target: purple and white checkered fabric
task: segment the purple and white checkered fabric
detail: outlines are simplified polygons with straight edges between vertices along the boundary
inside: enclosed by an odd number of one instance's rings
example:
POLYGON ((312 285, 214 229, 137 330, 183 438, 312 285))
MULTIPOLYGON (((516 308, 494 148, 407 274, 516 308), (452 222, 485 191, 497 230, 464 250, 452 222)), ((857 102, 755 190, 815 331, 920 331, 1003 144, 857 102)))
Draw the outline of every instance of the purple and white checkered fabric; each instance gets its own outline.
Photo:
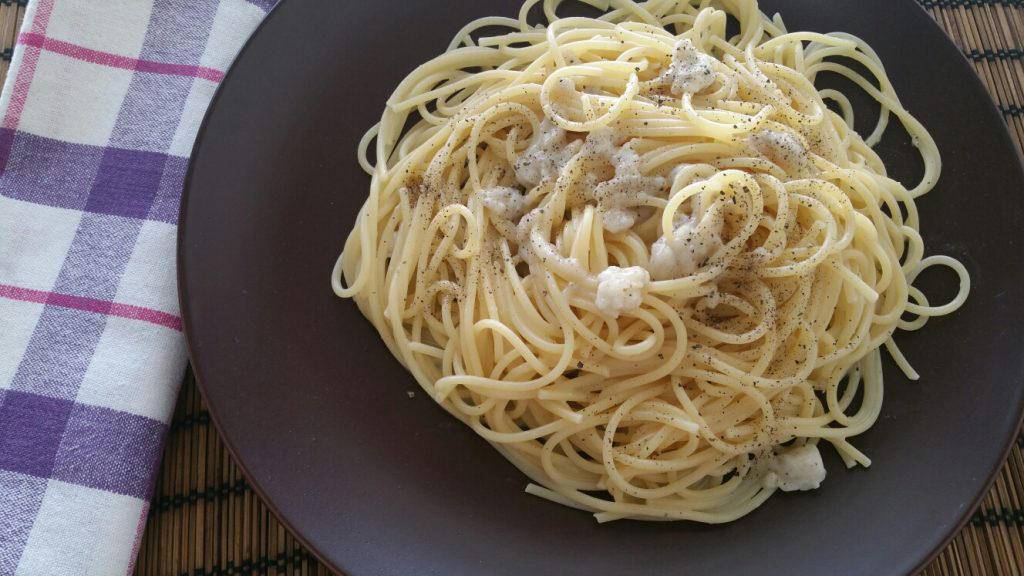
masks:
POLYGON ((14 54, 9 76, 0 96, 0 481, 0 575, 123 575, 132 571, 167 426, 186 361, 176 296, 174 254, 178 203, 189 153, 201 118, 230 61, 276 0, 31 0, 14 54))

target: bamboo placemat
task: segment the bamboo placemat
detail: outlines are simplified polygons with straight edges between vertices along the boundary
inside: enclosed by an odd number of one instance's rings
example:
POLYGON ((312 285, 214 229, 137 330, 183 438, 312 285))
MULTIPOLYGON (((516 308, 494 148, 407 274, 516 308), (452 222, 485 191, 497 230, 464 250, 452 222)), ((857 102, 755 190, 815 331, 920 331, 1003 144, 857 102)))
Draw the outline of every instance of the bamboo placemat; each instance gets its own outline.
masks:
MULTIPOLYGON (((136 569, 136 576, 219 576, 251 574, 325 576, 331 575, 272 515, 241 474, 216 432, 190 374, 185 380, 170 429, 162 467, 136 569)), ((1024 146, 1024 0, 918 0, 966 53, 1006 118, 1015 143, 1024 146)), ((969 524, 922 574, 929 575, 1024 575, 1024 436, 1019 438, 994 485, 969 524)), ((0 78, 6 76, 14 41, 27 0, 0 0, 0 78)))

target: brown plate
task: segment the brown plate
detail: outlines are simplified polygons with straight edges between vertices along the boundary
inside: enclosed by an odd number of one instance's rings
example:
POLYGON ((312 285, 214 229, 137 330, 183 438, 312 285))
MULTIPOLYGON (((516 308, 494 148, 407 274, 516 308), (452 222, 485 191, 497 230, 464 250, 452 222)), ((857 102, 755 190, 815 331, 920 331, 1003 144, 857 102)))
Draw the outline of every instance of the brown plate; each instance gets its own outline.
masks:
MULTIPOLYGON (((924 330, 897 338, 923 379, 910 383, 887 361, 885 405, 879 423, 855 443, 875 460, 872 469, 847 471, 829 450, 829 478, 816 493, 778 495, 749 516, 726 526, 623 521, 598 526, 591 516, 526 495, 526 477, 424 394, 406 395, 416 387, 351 302, 339 300, 330 292, 329 271, 369 187, 353 156, 358 138, 378 117, 391 90, 413 67, 439 52, 462 25, 476 16, 515 13, 519 0, 353 1, 285 0, 269 17, 229 73, 212 106, 195 149, 182 215, 179 251, 180 291, 191 356, 212 414, 226 441, 261 495, 322 559, 351 575, 509 575, 752 574, 905 574, 924 564, 959 527, 981 497, 1018 427, 1024 395, 1024 250, 1022 246, 1024 174, 1003 122, 969 65, 928 16, 910 0, 764 0, 765 8, 782 11, 791 29, 845 30, 869 40, 885 62, 903 100, 934 134, 946 161, 941 184, 920 203, 927 251, 960 257, 972 274, 975 288, 967 305, 952 317, 936 319, 924 330)), ((920 168, 905 135, 895 132, 880 147, 895 175, 912 176, 920 168)), ((937 272, 924 275, 924 288, 939 301, 952 294, 952 278, 937 272)))

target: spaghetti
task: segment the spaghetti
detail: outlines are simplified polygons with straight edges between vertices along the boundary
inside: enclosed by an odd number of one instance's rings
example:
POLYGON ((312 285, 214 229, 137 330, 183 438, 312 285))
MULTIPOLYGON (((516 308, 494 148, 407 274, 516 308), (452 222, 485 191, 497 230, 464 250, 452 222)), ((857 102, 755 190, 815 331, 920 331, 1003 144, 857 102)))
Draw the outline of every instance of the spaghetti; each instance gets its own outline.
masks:
POLYGON ((884 345, 909 378, 917 377, 891 338, 897 329, 918 330, 933 316, 954 312, 968 297, 970 276, 958 260, 925 254, 914 200, 935 187, 942 165, 934 140, 901 104, 876 53, 852 35, 787 31, 780 17, 763 15, 755 0, 586 0, 603 13, 598 18, 558 17, 559 0, 544 0, 545 25, 531 25, 526 18, 539 1, 529 0, 516 18, 479 19, 459 32, 446 53, 420 66, 395 89, 381 120, 360 142, 359 162, 372 178, 368 197, 331 276, 335 293, 355 301, 393 353, 436 401, 486 439, 533 480, 527 492, 594 513, 599 521, 621 519, 727 522, 754 510, 775 491, 817 488, 825 474, 817 444, 830 443, 848 466, 871 464, 848 440, 870 428, 879 415, 883 393, 880 348, 884 345), (912 189, 892 180, 874 149, 893 116, 905 127, 922 154, 925 175, 912 189), (854 108, 842 93, 813 86, 821 73, 844 75, 877 101, 882 111, 874 132, 864 139, 854 129, 854 108), (960 293, 947 305, 933 306, 912 283, 924 268, 947 265, 960 276, 960 293), (475 38, 475 31, 504 27, 506 33, 475 38))

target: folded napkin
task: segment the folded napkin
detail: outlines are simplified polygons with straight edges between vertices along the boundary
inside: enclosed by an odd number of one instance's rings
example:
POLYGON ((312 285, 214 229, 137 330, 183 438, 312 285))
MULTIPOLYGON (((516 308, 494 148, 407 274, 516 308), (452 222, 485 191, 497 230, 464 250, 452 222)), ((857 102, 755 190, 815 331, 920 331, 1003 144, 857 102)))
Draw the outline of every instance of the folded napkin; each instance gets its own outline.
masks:
POLYGON ((191 146, 208 103, 237 51, 276 0, 30 0, 0 100, 0 486, 0 575, 118 575, 132 572, 167 427, 186 362, 175 283, 175 241, 179 199, 191 146))

